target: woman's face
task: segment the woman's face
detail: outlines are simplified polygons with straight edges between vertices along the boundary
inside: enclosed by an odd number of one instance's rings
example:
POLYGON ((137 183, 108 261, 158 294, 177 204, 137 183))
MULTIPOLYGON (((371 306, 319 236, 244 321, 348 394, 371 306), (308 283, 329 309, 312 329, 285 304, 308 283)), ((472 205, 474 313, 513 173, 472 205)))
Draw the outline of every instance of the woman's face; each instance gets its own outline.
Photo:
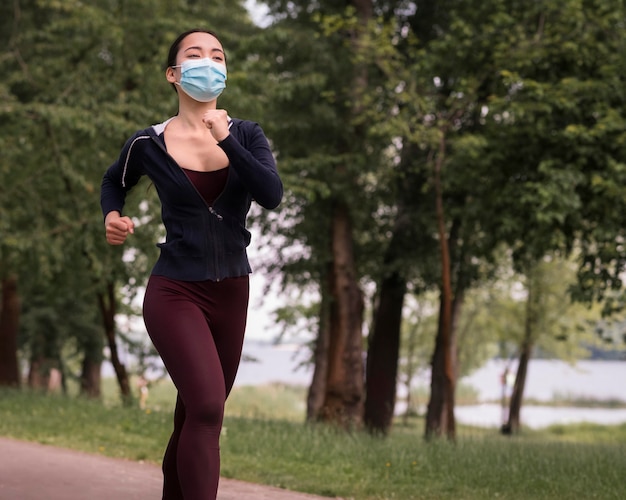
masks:
POLYGON ((218 39, 209 33, 199 32, 195 32, 188 35, 180 42, 176 58, 175 67, 169 67, 166 72, 166 78, 171 84, 180 81, 180 66, 184 61, 198 59, 208 58, 220 64, 226 66, 225 55, 221 44, 218 39))

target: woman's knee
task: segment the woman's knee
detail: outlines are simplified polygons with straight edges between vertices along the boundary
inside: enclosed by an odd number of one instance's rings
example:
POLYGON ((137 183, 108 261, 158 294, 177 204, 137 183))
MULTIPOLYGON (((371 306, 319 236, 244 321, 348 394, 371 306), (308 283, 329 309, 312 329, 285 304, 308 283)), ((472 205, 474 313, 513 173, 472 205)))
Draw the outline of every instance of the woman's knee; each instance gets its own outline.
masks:
POLYGON ((190 420, 200 425, 210 427, 217 427, 221 426, 223 419, 225 403, 225 395, 214 394, 195 395, 189 403, 185 403, 186 413, 186 421, 190 420))

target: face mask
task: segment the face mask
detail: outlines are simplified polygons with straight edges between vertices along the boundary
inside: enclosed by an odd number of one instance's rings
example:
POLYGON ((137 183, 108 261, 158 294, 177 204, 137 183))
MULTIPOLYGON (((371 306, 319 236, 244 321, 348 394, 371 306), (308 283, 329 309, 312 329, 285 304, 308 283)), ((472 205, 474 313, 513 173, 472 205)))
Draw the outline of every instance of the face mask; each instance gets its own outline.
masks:
POLYGON ((194 99, 200 102, 208 102, 216 99, 222 92, 226 85, 227 71, 225 66, 208 58, 185 60, 180 66, 173 67, 181 67, 181 79, 179 84, 184 92, 194 99))

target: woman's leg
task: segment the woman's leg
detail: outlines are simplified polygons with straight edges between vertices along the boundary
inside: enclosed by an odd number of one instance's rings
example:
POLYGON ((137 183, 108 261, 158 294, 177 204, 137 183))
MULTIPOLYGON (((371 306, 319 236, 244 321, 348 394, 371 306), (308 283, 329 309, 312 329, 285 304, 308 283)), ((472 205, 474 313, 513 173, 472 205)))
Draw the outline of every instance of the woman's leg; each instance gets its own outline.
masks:
POLYGON ((182 425, 175 429, 168 447, 164 473, 169 474, 164 480, 164 500, 172 500, 180 498, 187 500, 208 500, 216 498, 220 470, 219 447, 219 436, 222 424, 224 403, 226 395, 224 377, 221 364, 211 330, 204 313, 185 291, 186 285, 159 277, 150 277, 144 301, 144 318, 148 332, 168 371, 177 389, 180 400, 177 405, 178 420, 182 420, 182 425), (175 449, 179 490, 176 486, 176 479, 171 472, 175 449))
POLYGON ((177 454, 179 439, 185 419, 185 409, 181 398, 177 395, 174 417, 174 429, 171 436, 164 455, 162 467, 164 480, 163 489, 163 499, 172 500, 177 500, 183 498, 178 475, 177 454))

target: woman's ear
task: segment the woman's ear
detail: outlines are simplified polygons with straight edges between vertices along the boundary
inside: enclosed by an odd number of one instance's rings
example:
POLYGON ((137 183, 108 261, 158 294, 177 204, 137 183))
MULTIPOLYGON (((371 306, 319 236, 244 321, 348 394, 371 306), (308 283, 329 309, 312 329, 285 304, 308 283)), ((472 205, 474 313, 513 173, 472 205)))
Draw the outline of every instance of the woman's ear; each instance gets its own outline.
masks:
POLYGON ((174 68, 170 67, 168 67, 165 72, 165 75, 168 82, 173 84, 173 83, 177 82, 174 68))

